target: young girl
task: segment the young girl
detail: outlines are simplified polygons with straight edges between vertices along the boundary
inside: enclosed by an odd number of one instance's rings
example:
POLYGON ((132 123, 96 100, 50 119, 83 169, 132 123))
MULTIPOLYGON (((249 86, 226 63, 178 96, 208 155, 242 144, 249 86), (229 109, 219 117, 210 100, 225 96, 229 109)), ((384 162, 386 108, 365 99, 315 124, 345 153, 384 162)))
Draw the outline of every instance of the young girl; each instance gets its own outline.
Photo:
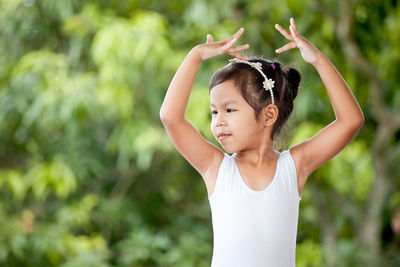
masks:
POLYGON ((303 188, 308 176, 316 169, 340 152, 352 139, 364 122, 363 114, 351 91, 336 69, 326 57, 306 39, 300 35, 293 18, 290 18, 290 33, 277 24, 275 28, 291 42, 275 51, 279 53, 295 48, 299 49, 304 60, 316 68, 326 88, 333 107, 336 119, 312 137, 282 152, 276 151, 273 146, 273 140, 291 113, 301 78, 300 74, 294 68, 283 68, 279 62, 273 62, 262 59, 249 59, 238 52, 249 48, 249 45, 233 46, 244 30, 241 29, 231 37, 223 41, 214 43, 211 35, 207 35, 207 42, 196 46, 190 51, 171 82, 160 111, 160 117, 175 147, 200 174, 205 182, 212 213, 214 241, 212 267, 238 267, 295 266, 295 254, 299 204, 303 188), (222 146, 225 152, 204 139, 185 118, 185 111, 191 89, 201 62, 207 59, 225 53, 235 57, 229 64, 216 72, 210 82, 210 101, 212 113, 211 129, 214 136, 222 146))

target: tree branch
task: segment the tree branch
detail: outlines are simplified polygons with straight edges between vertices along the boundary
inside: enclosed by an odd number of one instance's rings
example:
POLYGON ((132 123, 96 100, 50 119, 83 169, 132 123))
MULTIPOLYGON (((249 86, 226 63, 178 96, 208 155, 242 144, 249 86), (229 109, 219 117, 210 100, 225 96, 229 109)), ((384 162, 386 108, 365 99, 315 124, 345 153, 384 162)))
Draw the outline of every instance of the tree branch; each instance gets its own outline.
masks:
POLYGON ((400 112, 389 108, 384 102, 383 94, 384 95, 382 83, 379 77, 377 68, 366 59, 362 54, 357 44, 352 36, 353 24, 353 8, 350 0, 340 0, 340 12, 342 15, 340 19, 337 19, 319 2, 319 9, 335 26, 338 36, 341 45, 344 53, 356 67, 370 79, 371 91, 370 89, 372 106, 378 121, 389 121, 394 131, 400 128, 400 112))
POLYGON ((355 41, 352 37, 353 19, 353 8, 350 0, 340 0, 340 12, 342 15, 341 19, 337 22, 337 30, 338 36, 341 42, 342 47, 345 54, 359 70, 365 74, 370 79, 371 83, 371 100, 373 108, 375 111, 378 120, 381 121, 385 120, 387 113, 383 98, 383 94, 382 85, 380 80, 377 74, 378 73, 376 67, 372 64, 363 56, 358 47, 355 41))

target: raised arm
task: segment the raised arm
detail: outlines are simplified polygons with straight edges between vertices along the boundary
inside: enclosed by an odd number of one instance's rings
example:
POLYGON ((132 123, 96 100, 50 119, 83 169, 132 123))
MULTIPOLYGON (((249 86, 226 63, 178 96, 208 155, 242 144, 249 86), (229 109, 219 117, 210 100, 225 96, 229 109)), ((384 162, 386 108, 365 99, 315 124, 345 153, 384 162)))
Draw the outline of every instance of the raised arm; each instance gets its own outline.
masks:
POLYGON ((305 61, 313 65, 318 72, 325 86, 335 114, 336 119, 316 134, 311 138, 296 145, 291 148, 291 153, 298 168, 298 176, 303 180, 299 181, 304 185, 305 181, 310 173, 340 152, 352 139, 364 123, 364 117, 357 101, 346 83, 331 62, 316 48, 306 39, 300 35, 293 18, 290 19, 290 33, 285 30, 279 25, 275 26, 286 38, 293 41, 282 47, 276 50, 277 54, 293 48, 299 48, 305 61))
POLYGON ((185 117, 185 112, 192 86, 198 71, 200 63, 205 59, 226 53, 242 59, 247 59, 238 52, 248 48, 248 45, 233 47, 233 45, 245 30, 241 29, 231 37, 223 41, 217 42, 213 42, 211 35, 207 35, 207 43, 198 45, 192 49, 184 60, 171 82, 160 110, 160 117, 164 126, 174 145, 177 149, 194 168, 205 178, 210 176, 208 172, 220 162, 222 161, 223 155, 221 150, 203 138, 199 133, 189 122, 185 117))

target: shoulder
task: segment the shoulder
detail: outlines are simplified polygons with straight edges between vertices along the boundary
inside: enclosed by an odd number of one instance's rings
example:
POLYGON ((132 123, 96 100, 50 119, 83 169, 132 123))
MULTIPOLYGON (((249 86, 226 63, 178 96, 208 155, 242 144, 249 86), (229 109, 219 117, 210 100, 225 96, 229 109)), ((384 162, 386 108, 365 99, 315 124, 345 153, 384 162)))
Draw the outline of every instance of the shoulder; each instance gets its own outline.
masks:
POLYGON ((290 149, 286 150, 285 150, 281 152, 279 152, 279 157, 282 158, 287 158, 291 156, 291 154, 289 150, 290 149))
POLYGON ((290 150, 291 149, 288 149, 281 152, 279 152, 279 161, 281 166, 287 166, 290 168, 295 168, 296 166, 296 174, 297 172, 297 168, 295 162, 294 163, 294 158, 290 150))

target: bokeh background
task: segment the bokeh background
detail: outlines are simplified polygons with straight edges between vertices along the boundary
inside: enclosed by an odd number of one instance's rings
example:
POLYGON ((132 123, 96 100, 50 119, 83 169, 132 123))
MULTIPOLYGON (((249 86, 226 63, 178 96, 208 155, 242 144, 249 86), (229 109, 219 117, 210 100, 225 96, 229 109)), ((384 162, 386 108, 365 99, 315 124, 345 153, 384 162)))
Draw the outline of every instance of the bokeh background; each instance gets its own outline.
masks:
MULTIPOLYGON (((183 59, 193 46, 205 42, 207 33, 213 34, 215 40, 225 39, 242 26, 246 30, 239 42, 252 45, 244 54, 275 59, 300 70, 303 78, 292 116, 277 148, 281 150, 312 136, 335 118, 324 86, 314 68, 303 61, 298 50, 278 55, 273 51, 287 42, 273 27, 276 22, 288 28, 290 16, 295 18, 301 33, 328 56, 350 86, 364 112, 365 124, 350 144, 339 154, 309 177, 300 204, 296 259, 297 266, 400 266, 400 3, 396 0, 268 0, 243 1, 237 0, 127 1, 105 0, 0 0, 0 266, 210 266, 212 254, 212 234, 211 213, 203 180, 173 147, 159 120, 159 110, 168 85, 183 59)), ((226 55, 204 61, 198 74, 187 110, 187 116, 203 135, 211 141, 208 84, 212 74, 227 63, 226 55)))

